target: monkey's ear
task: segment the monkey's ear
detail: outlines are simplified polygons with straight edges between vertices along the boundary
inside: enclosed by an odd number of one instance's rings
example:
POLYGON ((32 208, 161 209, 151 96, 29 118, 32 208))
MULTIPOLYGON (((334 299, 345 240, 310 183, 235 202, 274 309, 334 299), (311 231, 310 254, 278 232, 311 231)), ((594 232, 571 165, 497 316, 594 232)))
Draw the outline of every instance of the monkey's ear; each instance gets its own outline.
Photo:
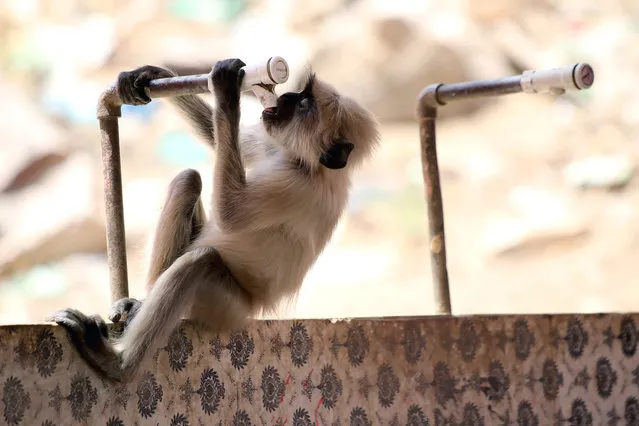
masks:
POLYGON ((349 155, 354 150, 354 145, 347 140, 339 138, 334 140, 330 148, 325 152, 324 152, 320 158, 320 163, 330 169, 343 169, 347 164, 349 155))

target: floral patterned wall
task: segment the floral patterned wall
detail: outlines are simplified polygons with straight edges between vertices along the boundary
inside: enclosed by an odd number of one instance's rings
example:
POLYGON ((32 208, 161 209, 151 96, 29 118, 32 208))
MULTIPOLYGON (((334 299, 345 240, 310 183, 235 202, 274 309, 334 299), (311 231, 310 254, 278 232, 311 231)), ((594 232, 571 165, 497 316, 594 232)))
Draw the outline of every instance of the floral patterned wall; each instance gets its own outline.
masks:
POLYGON ((435 317, 372 319, 333 322, 325 320, 253 322, 249 328, 219 337, 185 322, 143 368, 140 377, 126 385, 107 385, 86 366, 69 344, 63 329, 48 324, 0 327, 0 422, 9 425, 52 426, 83 424, 112 426, 135 425, 282 425, 305 426, 426 425, 451 426, 508 425, 639 425, 639 368, 637 315, 544 316, 441 318, 435 317))

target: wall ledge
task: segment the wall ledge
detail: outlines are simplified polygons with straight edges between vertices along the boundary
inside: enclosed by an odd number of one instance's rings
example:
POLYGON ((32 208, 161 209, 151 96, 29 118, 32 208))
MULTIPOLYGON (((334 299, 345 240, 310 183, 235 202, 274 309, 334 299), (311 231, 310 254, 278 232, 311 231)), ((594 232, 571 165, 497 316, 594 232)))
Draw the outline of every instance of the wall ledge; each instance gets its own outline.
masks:
POLYGON ((140 377, 128 384, 114 386, 102 381, 81 359, 70 346, 63 328, 48 323, 0 326, 0 424, 45 426, 79 424, 115 426, 140 424, 180 426, 204 424, 223 425, 436 425, 441 426, 518 425, 639 425, 639 334, 637 313, 579 315, 501 315, 456 317, 434 316, 342 319, 254 320, 246 328, 227 335, 215 335, 186 321, 173 333, 166 346, 143 366, 140 377))

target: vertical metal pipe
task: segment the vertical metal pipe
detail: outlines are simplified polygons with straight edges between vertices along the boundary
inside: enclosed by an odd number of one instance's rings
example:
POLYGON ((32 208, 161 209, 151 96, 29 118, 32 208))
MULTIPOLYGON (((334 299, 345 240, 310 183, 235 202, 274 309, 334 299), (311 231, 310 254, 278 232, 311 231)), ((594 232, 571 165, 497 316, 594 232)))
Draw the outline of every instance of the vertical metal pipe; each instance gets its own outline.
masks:
POLYGON ((124 222, 122 186, 118 120, 121 115, 121 109, 119 99, 115 88, 109 88, 102 95, 98 104, 97 116, 100 124, 106 218, 107 255, 110 274, 110 294, 112 303, 118 300, 129 296, 128 287, 128 274, 126 252, 126 242, 124 222))
POLYGON ((110 275, 111 302, 114 302, 122 298, 128 297, 128 277, 125 230, 124 223, 122 185, 120 154, 118 121, 118 117, 99 118, 100 122, 103 168, 105 204, 106 209, 107 253, 110 275))
POLYGON ((435 97, 438 85, 433 85, 426 89, 420 94, 418 111, 422 166, 425 196, 427 204, 430 242, 430 256, 433 284, 435 307, 436 314, 443 314, 450 315, 452 311, 447 266, 443 207, 436 141, 436 128, 437 108, 433 105, 436 101, 435 97), (426 96, 431 96, 432 104, 426 102, 426 96))

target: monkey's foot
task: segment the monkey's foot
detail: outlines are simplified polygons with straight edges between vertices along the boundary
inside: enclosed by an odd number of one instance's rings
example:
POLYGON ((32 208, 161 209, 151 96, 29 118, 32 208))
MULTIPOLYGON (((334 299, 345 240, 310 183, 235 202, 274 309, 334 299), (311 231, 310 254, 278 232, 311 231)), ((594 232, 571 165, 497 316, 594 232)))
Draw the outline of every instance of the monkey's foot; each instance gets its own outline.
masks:
POLYGON ((121 381, 123 377, 123 372, 119 357, 108 340, 108 329, 106 324, 102 318, 98 315, 88 316, 77 310, 70 308, 52 313, 45 321, 54 322, 65 328, 72 344, 83 358, 92 368, 105 377, 117 381, 121 381))
POLYGON ((133 105, 144 105, 150 103, 151 99, 148 95, 145 90, 151 80, 162 78, 175 77, 172 73, 162 68, 154 66, 147 65, 138 68, 132 71, 121 72, 118 76, 117 83, 117 88, 120 98, 124 104, 133 105))
POLYGON ((142 301, 138 300, 134 298, 124 298, 115 302, 112 306, 111 311, 108 317, 113 323, 117 323, 121 321, 121 320, 124 315, 124 330, 128 326, 138 312, 142 305, 142 301))

